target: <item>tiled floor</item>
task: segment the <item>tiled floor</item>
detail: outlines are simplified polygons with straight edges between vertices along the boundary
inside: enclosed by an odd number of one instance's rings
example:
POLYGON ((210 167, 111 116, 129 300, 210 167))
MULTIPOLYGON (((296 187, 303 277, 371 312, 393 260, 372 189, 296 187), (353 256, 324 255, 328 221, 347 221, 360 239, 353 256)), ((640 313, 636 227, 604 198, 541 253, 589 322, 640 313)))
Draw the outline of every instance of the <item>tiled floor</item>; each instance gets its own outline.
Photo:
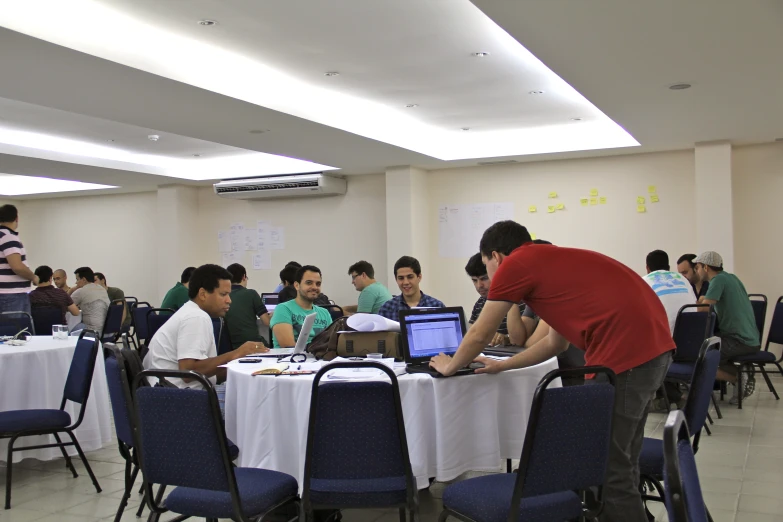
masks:
MULTIPOLYGON (((745 403, 743 411, 722 402, 723 419, 718 420, 714 414, 713 436, 702 436, 697 462, 706 503, 716 522, 783 522, 783 435, 783 403, 776 401, 762 380, 758 379, 756 393, 745 403)), ((11 511, 0 510, 0 522, 64 522, 113 520, 122 493, 124 463, 113 444, 99 451, 89 453, 88 457, 103 489, 101 495, 96 493, 81 464, 77 464, 80 476, 75 480, 66 469, 62 460, 43 462, 27 460, 15 466, 11 511)), ((420 492, 421 521, 435 521, 441 509, 440 497, 446 484, 436 482, 430 489, 420 492)), ((343 520, 347 522, 391 522, 400 520, 394 510, 344 511, 343 520)), ((661 437, 664 414, 651 414, 647 426, 647 436, 661 437)), ((134 493, 122 521, 137 521, 134 514, 142 498, 134 493)), ((666 520, 662 506, 651 505, 658 520, 666 520)), ((783 394, 783 377, 773 377, 773 383, 783 394)), ((0 467, 0 485, 4 486, 4 467, 0 467)))

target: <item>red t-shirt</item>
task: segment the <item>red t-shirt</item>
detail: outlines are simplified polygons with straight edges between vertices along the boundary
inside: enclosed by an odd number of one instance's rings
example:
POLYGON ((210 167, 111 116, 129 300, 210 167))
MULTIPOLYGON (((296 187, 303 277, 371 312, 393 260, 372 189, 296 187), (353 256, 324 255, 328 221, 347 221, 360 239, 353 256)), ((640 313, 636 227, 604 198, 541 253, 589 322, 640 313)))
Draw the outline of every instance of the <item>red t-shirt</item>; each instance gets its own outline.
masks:
POLYGON ((523 301, 540 317, 570 342, 585 352, 586 365, 600 365, 609 367, 617 374, 640 365, 675 347, 669 328, 666 312, 659 298, 646 282, 629 268, 615 260, 593 251, 529 243, 516 249, 505 258, 492 279, 488 299, 516 303, 523 301))

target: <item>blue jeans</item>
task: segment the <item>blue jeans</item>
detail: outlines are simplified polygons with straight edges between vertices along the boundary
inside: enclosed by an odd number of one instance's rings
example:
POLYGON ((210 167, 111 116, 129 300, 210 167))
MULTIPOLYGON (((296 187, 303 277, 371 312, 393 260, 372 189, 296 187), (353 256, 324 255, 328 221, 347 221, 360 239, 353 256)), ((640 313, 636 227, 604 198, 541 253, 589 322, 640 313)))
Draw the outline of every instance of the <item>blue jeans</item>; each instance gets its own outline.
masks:
POLYGON ((22 311, 31 314, 31 307, 28 293, 21 292, 23 293, 4 294, 0 294, 0 312, 22 311))

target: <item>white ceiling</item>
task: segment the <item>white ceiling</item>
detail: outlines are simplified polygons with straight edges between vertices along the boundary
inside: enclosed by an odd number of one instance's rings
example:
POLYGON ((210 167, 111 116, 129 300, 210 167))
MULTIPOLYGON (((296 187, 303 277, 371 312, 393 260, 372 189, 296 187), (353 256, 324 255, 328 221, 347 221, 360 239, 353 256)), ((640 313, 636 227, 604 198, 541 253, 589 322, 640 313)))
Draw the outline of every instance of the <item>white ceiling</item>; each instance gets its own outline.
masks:
MULTIPOLYGON (((475 5, 565 81, 542 76, 539 69, 520 61, 519 49, 470 3, 453 0, 346 0, 339 2, 221 0, 104 0, 100 3, 166 30, 241 54, 302 82, 381 105, 425 125, 454 133, 454 140, 480 140, 480 133, 526 129, 541 134, 551 125, 577 127, 608 116, 636 137, 642 147, 542 155, 537 154, 445 161, 325 124, 323 116, 297 117, 303 109, 275 110, 159 75, 153 55, 146 66, 137 55, 101 58, 0 27, 0 126, 39 132, 137 152, 177 157, 242 154, 243 150, 283 155, 341 168, 344 174, 383 172, 388 166, 410 164, 430 169, 466 165, 510 157, 520 161, 688 148, 701 141, 728 140, 740 144, 771 141, 783 135, 783 71, 778 62, 783 43, 783 2, 772 0, 709 0, 638 2, 621 0, 563 1, 472 0, 475 5), (687 91, 671 91, 666 86, 683 81, 694 85, 687 91), (206 17, 220 24, 205 29, 195 22, 206 17), (487 58, 470 57, 473 51, 489 51, 487 58), (154 133, 163 138, 154 144, 145 137, 154 133), (327 78, 324 71, 339 70, 340 76, 327 78), (445 2, 457 7, 444 15, 445 2), (530 90, 545 90, 545 95, 529 95, 530 90)), ((125 190, 145 190, 173 180, 158 169, 91 158, 73 158, 0 146, 0 173, 46 176, 118 185, 125 190)), ((9 18, 9 9, 0 10, 0 25, 35 33, 48 24, 9 18)), ((65 24, 47 38, 56 41, 75 31, 65 24)), ((7 1, 7 5, 34 4, 39 0, 7 1)), ((107 54, 97 45, 93 54, 107 54)))

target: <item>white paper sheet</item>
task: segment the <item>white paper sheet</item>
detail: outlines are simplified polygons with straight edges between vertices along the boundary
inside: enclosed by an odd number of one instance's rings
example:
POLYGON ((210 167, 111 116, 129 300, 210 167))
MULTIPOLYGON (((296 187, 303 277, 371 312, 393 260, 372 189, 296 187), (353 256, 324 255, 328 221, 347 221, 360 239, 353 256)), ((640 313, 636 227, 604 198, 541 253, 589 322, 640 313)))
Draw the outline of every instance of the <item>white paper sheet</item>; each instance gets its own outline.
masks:
POLYGON ((284 227, 272 227, 270 230, 270 235, 269 248, 273 250, 281 250, 285 249, 285 236, 284 227))
POLYGON ((271 253, 269 250, 258 250, 258 252, 252 256, 253 269, 258 270, 271 270, 272 266, 271 253))
POLYGON ((439 235, 438 240, 440 257, 452 257, 467 258, 478 252, 480 240, 485 230, 498 221, 513 219, 513 203, 483 203, 477 204, 443 205, 438 208, 438 222, 439 235))
POLYGON ((244 251, 254 251, 258 249, 257 240, 257 229, 244 229, 244 251))
POLYGON ((237 257, 236 252, 231 252, 227 253, 223 253, 222 256, 222 266, 225 268, 232 264, 237 262, 239 261, 237 257))
POLYGON ((347 321, 348 326, 358 331, 366 332, 377 331, 387 331, 398 332, 400 331, 400 327, 399 323, 376 314, 359 313, 349 317, 347 321))
POLYGON ((218 249, 220 253, 231 252, 231 246, 230 231, 218 231, 218 249))
POLYGON ((269 232, 271 227, 271 223, 263 220, 258 220, 256 226, 257 224, 257 249, 260 251, 269 249, 269 232))

